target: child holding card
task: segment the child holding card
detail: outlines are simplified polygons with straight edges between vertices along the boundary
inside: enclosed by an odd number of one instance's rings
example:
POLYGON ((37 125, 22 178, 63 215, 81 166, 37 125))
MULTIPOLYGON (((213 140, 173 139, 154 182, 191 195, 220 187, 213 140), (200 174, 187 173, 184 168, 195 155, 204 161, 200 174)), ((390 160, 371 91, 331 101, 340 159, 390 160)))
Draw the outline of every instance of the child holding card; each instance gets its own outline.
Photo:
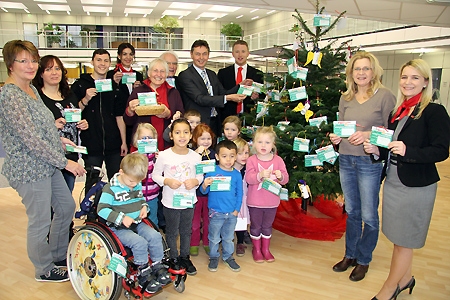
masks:
POLYGON ((278 184, 284 185, 290 180, 283 159, 276 154, 275 140, 277 136, 272 127, 259 127, 255 132, 253 139, 253 148, 256 153, 247 160, 247 168, 245 176, 245 180, 249 184, 248 188, 247 203, 251 219, 250 234, 253 245, 252 253, 254 261, 260 263, 264 261, 273 262, 275 259, 269 249, 272 230, 272 226, 280 200, 279 193, 275 194, 270 187, 278 184), (269 185, 263 184, 269 181, 269 185), (265 180, 269 179, 273 181, 265 180))
POLYGON ((167 243, 170 249, 170 259, 173 268, 177 269, 181 267, 186 269, 187 274, 194 275, 198 272, 190 259, 190 245, 192 221, 194 211, 193 206, 197 200, 195 191, 203 180, 203 174, 196 174, 196 165, 201 161, 201 157, 187 146, 192 136, 190 125, 186 119, 178 119, 173 122, 171 129, 170 136, 174 143, 174 146, 159 153, 153 172, 153 178, 156 183, 163 187, 162 200, 164 216, 166 221, 166 237, 167 243), (178 236, 180 236, 180 256, 178 256, 177 243, 178 236))
POLYGON ((217 271, 219 259, 219 243, 222 242, 222 257, 223 261, 231 270, 236 272, 240 271, 240 267, 235 261, 233 257, 234 248, 233 237, 239 211, 241 206, 243 190, 242 185, 242 178, 239 172, 233 168, 236 159, 237 147, 232 141, 224 140, 219 143, 216 148, 216 158, 219 162, 215 172, 207 173, 205 180, 200 189, 203 194, 209 194, 209 201, 208 205, 209 211, 209 240, 210 248, 208 270, 212 272, 217 271))
MULTIPOLYGON (((200 192, 200 189, 197 189, 197 202, 194 209, 194 214, 192 224, 192 232, 190 254, 194 256, 198 256, 198 250, 200 242, 202 238, 204 248, 207 254, 209 254, 208 225, 209 227, 208 208, 208 197, 200 192), (203 230, 202 235, 200 231, 201 226, 203 230)), ((193 148, 201 156, 202 160, 205 164, 197 165, 196 169, 196 173, 207 173, 215 170, 216 161, 215 160, 215 152, 212 148, 215 143, 215 136, 211 128, 205 124, 200 124, 195 127, 193 133, 192 142, 193 148), (212 167, 212 170, 207 169, 212 167), (204 167, 201 170, 200 167, 204 167)))
POLYGON ((146 155, 148 159, 148 169, 147 176, 142 181, 142 191, 149 209, 149 219, 158 226, 158 219, 157 215, 158 209, 158 196, 160 189, 159 185, 154 182, 152 175, 156 158, 156 141, 157 133, 155 128, 150 123, 140 123, 137 128, 134 136, 133 134, 131 152, 134 153, 142 153, 146 155), (154 147, 147 142, 154 141, 154 147))

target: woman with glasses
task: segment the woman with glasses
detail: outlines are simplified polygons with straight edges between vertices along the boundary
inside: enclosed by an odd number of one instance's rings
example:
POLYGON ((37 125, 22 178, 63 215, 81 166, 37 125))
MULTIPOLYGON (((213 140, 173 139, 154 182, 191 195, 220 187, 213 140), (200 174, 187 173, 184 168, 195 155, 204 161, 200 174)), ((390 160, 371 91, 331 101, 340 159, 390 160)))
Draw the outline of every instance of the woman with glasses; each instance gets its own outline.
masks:
POLYGON ((171 145, 163 140, 163 135, 164 129, 169 125, 172 117, 177 111, 184 113, 184 109, 180 94, 177 89, 168 84, 166 80, 168 72, 169 72, 167 63, 160 58, 156 58, 149 64, 148 73, 148 77, 141 86, 135 89, 129 97, 127 107, 124 114, 124 120, 127 125, 134 127, 133 133, 139 123, 149 123, 154 126, 158 134, 157 141, 159 150, 161 151, 169 147, 171 145), (161 114, 150 116, 138 116, 135 112, 136 108, 139 104, 138 93, 146 93, 149 92, 156 92, 156 99, 158 104, 164 106, 165 110, 161 114))
POLYGON ((437 183, 440 179, 435 164, 448 158, 449 154, 450 133, 450 121, 448 113, 442 105, 431 103, 433 86, 431 70, 428 64, 422 59, 414 59, 404 64, 400 69, 399 94, 396 105, 388 119, 388 128, 394 131, 392 142, 388 143, 388 148, 378 147, 371 144, 369 140, 365 141, 364 148, 367 153, 374 154, 374 158, 386 161, 382 176, 386 176, 383 189, 382 222, 382 230, 385 235, 394 245, 389 275, 382 288, 373 300, 395 299, 400 292, 408 289, 411 295, 416 282, 412 274, 413 249, 422 248, 425 244, 436 195, 437 183))
MULTIPOLYGON (((39 92, 41 98, 46 106, 53 114, 55 120, 55 124, 58 129, 59 135, 67 138, 78 145, 78 130, 84 130, 88 129, 88 122, 84 119, 77 121, 71 121, 71 114, 70 110, 79 108, 84 109, 84 105, 79 105, 77 97, 71 91, 67 81, 67 71, 58 57, 51 55, 47 55, 41 58, 37 74, 33 80, 33 84, 39 92), (70 118, 67 122, 66 115, 70 118)), ((66 170, 61 170, 70 191, 73 191, 75 180, 75 175, 66 170)), ((66 158, 74 161, 78 161, 78 153, 70 152, 66 154, 66 158)))
POLYGON ((363 142, 370 137, 372 126, 387 126, 387 118, 395 105, 395 96, 381 84, 380 80, 383 70, 375 56, 365 51, 359 51, 351 58, 346 67, 346 80, 347 90, 341 97, 339 105, 339 121, 356 121, 355 131, 349 136, 342 137, 335 134, 330 134, 331 142, 335 145, 339 145, 339 166, 340 180, 345 202, 345 210, 347 214, 346 229, 346 245, 344 258, 332 267, 335 272, 344 272, 350 267, 354 267, 348 279, 354 281, 362 280, 367 272, 372 258, 372 253, 377 244, 379 231, 379 218, 378 214, 380 179, 383 164, 372 162, 370 155, 363 150, 363 142))
MULTIPOLYGON (((125 110, 127 101, 129 97, 133 90, 141 85, 143 81, 143 77, 142 73, 133 69, 132 66, 135 60, 135 50, 134 46, 129 43, 122 43, 118 46, 117 57, 117 63, 114 69, 107 72, 107 78, 112 79, 113 83, 113 88, 120 91, 118 95, 122 104, 124 110, 125 110)), ((132 131, 132 127, 128 126, 126 128, 126 143, 129 148, 131 144, 132 131)))
POLYGON ((36 74, 39 64, 39 54, 35 46, 30 41, 12 40, 5 44, 2 51, 8 74, 7 78, 0 94, 0 129, 2 141, 6 156, 2 170, 2 174, 8 179, 9 183, 19 194, 25 207, 28 218, 27 235, 27 247, 28 255, 35 268, 35 277, 36 281, 60 282, 69 280, 65 261, 69 237, 67 233, 75 210, 75 203, 66 183, 60 170, 65 169, 77 176, 82 176, 85 172, 82 166, 75 162, 66 158, 64 154, 63 144, 76 145, 70 140, 60 137, 55 126, 53 115, 44 104, 40 97, 38 92, 31 83, 36 74), (51 221, 51 207, 54 211, 54 217, 51 221), (50 230, 50 234, 47 242, 47 235, 50 230))

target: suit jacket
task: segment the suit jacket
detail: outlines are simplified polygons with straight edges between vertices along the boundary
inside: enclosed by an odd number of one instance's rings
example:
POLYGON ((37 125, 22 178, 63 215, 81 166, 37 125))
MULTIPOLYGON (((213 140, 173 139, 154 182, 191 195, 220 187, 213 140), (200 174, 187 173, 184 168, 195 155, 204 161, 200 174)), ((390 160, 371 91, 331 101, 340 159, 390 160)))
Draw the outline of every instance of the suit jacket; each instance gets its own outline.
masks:
MULTIPOLYGON (((236 81, 235 64, 227 67, 219 70, 218 75, 219 80, 225 89, 230 89, 236 86, 236 81)), ((242 79, 251 79, 256 82, 263 83, 263 77, 260 71, 257 69, 248 65, 247 64, 247 69, 246 78, 242 79)), ((227 117, 231 115, 236 115, 237 103, 235 102, 227 102, 224 107, 221 111, 221 117, 222 121, 227 117)), ((250 108, 254 106, 254 102, 250 97, 246 97, 243 103, 245 112, 250 112, 250 108)))
POLYGON ((201 76, 192 65, 185 70, 179 73, 178 77, 176 79, 176 86, 180 93, 183 101, 185 110, 194 109, 200 112, 202 122, 210 126, 210 116, 212 107, 220 108, 224 108, 224 95, 237 93, 238 88, 240 87, 236 86, 229 90, 225 89, 220 82, 215 72, 211 70, 207 69, 206 70, 210 83, 213 89, 214 96, 210 96, 203 80, 201 76))
MULTIPOLYGON (((406 151, 404 156, 398 156, 397 161, 397 171, 399 179, 405 186, 416 187, 427 186, 440 180, 435 163, 447 159, 449 155, 450 131, 450 119, 448 113, 442 105, 431 103, 425 109, 419 119, 408 118, 398 137, 398 141, 402 141, 406 146, 406 151)), ((385 148, 380 148, 380 158, 387 159, 389 150, 385 148)), ((398 120, 393 123, 389 121, 388 128, 394 130, 398 124, 398 120)), ((417 114, 418 106, 411 115, 413 116, 417 114)), ((383 178, 386 174, 386 163, 383 172, 383 178)))

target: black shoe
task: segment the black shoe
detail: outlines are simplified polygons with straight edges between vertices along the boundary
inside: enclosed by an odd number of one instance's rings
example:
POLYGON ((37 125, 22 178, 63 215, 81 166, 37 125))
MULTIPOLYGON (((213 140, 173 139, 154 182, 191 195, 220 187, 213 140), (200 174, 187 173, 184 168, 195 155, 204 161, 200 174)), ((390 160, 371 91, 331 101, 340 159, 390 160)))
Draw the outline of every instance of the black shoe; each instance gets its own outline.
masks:
POLYGON ((412 294, 413 289, 415 286, 415 282, 416 284, 415 279, 413 275, 411 279, 407 284, 407 285, 400 289, 399 293, 409 288, 409 294, 412 294))
MULTIPOLYGON (((401 291, 398 285, 397 286, 397 287, 394 293, 389 299, 390 300, 396 300, 398 295, 401 291)), ((378 299, 376 296, 371 299, 372 300, 378 300, 378 299)))
POLYGON ((169 268, 173 270, 181 270, 182 268, 181 263, 179 258, 171 258, 170 260, 169 258, 168 265, 169 263, 169 268))
POLYGON ((350 280, 353 281, 359 281, 365 278, 365 274, 367 273, 369 266, 370 265, 363 265, 357 264, 356 266, 351 273, 349 277, 350 280))
POLYGON ((338 272, 343 272, 347 270, 350 266, 355 266, 356 264, 356 259, 352 259, 345 257, 339 262, 337 263, 333 266, 333 271, 338 272))
POLYGON ((55 266, 58 268, 66 268, 67 270, 67 260, 66 259, 56 262, 54 262, 55 266))
POLYGON ((55 267, 49 271, 44 275, 42 275, 36 278, 35 277, 36 281, 43 282, 64 282, 69 280, 68 274, 67 270, 62 269, 55 267))
POLYGON ((152 277, 154 276, 152 276, 147 279, 149 280, 144 283, 139 283, 139 287, 142 289, 145 289, 145 292, 152 294, 159 292, 162 288, 161 284, 152 277))
POLYGON ((192 276, 197 274, 197 270, 191 261, 189 256, 185 256, 187 257, 180 257, 180 263, 181 267, 185 268, 187 274, 192 276))
POLYGON ((172 282, 170 275, 165 266, 161 263, 156 263, 158 264, 152 265, 152 274, 156 279, 162 286, 166 285, 172 282))

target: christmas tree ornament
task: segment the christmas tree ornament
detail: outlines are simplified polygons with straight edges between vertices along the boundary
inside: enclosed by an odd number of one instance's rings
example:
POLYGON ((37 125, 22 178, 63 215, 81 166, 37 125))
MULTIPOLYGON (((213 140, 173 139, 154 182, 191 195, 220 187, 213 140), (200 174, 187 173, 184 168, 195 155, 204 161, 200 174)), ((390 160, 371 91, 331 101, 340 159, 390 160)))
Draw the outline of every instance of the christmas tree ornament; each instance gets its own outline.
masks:
POLYGON ((323 54, 320 51, 318 47, 314 47, 314 50, 309 52, 308 51, 306 63, 303 65, 305 66, 311 63, 314 65, 318 65, 320 69, 321 67, 321 65, 320 65, 322 58, 323 54))
POLYGON ((307 209, 307 206, 310 201, 312 196, 310 191, 309 187, 304 180, 299 180, 299 182, 298 186, 301 192, 302 201, 301 206, 302 210, 306 213, 307 209))

